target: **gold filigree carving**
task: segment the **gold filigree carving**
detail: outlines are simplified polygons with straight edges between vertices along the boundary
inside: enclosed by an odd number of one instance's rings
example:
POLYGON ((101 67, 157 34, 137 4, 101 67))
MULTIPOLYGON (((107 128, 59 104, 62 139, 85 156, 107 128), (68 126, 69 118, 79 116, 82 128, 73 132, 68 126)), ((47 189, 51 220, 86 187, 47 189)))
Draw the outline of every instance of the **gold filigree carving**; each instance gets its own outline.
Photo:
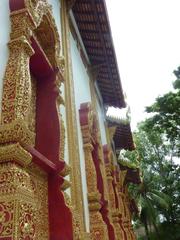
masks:
MULTIPOLYGON (((110 213, 112 217, 112 220, 114 225, 116 237, 118 240, 118 236, 122 236, 121 231, 119 223, 119 211, 116 207, 115 192, 114 194, 113 184, 113 180, 111 166, 111 162, 108 164, 107 162, 106 167, 106 172, 107 176, 108 188, 110 204, 110 213)), ((110 162, 110 159, 109 160, 110 162)))
POLYGON ((12 236, 13 232, 11 231, 13 231, 12 227, 13 223, 14 211, 13 213, 14 207, 14 203, 10 201, 1 201, 0 204, 0 236, 9 237, 7 236, 12 236))
MULTIPOLYGON (((60 116, 60 121, 59 119, 60 123, 60 151, 59 155, 61 160, 64 160, 65 143, 65 131, 64 122, 61 115, 60 116)), ((62 172, 66 172, 66 171, 65 167, 62 172)), ((67 167, 67 165, 64 166, 67 167)))
POLYGON ((52 16, 50 6, 47 1, 38 1, 33 3, 29 0, 26 0, 24 9, 11 13, 11 28, 12 26, 11 39, 9 45, 10 53, 5 75, 4 80, 3 98, 2 105, 2 123, 8 123, 16 118, 20 118, 22 119, 26 118, 30 103, 31 83, 30 75, 29 70, 29 61, 30 57, 34 52, 31 47, 29 41, 31 36, 36 34, 43 48, 53 67, 58 67, 61 72, 61 67, 59 63, 60 46, 60 42, 57 28, 54 20, 52 16), (38 29, 41 33, 42 28, 44 32, 47 32, 46 37, 41 42, 41 34, 39 34, 38 29), (54 39, 50 33, 49 28, 54 33, 54 39), (48 43, 50 47, 48 49, 47 45, 48 43), (54 55, 54 61, 52 59, 54 55))
POLYGON ((27 122, 28 120, 28 127, 31 132, 35 133, 36 131, 36 121, 35 123, 36 115, 36 99, 37 89, 36 78, 35 80, 33 76, 31 76, 31 92, 30 103, 30 107, 27 122))
POLYGON ((132 225, 131 220, 130 204, 130 198, 127 185, 124 184, 127 172, 127 170, 120 170, 118 174, 117 186, 118 192, 119 206, 122 226, 126 235, 126 238, 135 240, 136 238, 132 225))
POLYGON ((11 163, 2 163, 0 169, 0 238, 9 237, 15 240, 24 240, 25 238, 34 240, 43 239, 48 239, 48 221, 47 205, 48 207, 47 198, 48 195, 47 190, 47 177, 37 175, 24 169, 15 164, 11 163))
MULTIPOLYGON (((92 105, 94 110, 95 120, 96 124, 94 124, 97 128, 93 127, 94 135, 93 139, 98 143, 98 158, 100 162, 100 166, 103 179, 104 189, 104 197, 107 202, 108 202, 107 206, 108 214, 109 221, 113 228, 117 239, 118 237, 119 232, 120 234, 120 229, 118 223, 117 218, 113 216, 113 211, 116 211, 115 206, 115 198, 112 186, 112 183, 113 179, 111 173, 111 164, 106 165, 104 161, 105 157, 103 153, 103 149, 102 147, 99 122, 97 119, 98 113, 97 109, 99 109, 97 105, 99 100, 97 97, 97 95, 94 84, 95 80, 94 77, 94 73, 91 68, 90 70, 89 68, 89 73, 91 77, 90 86, 91 93, 92 105), (112 203, 113 201, 113 205, 112 207, 112 203), (110 191, 109 189, 110 186, 110 191)), ((111 163, 110 157, 111 157, 110 153, 109 151, 108 155, 110 163, 111 163)), ((110 139, 108 135, 107 140, 110 139)), ((101 104, 99 101, 99 105, 101 106, 101 104)))
POLYGON ((34 133, 31 132, 28 128, 28 124, 24 121, 20 119, 19 119, 11 122, 11 123, 0 125, 0 144, 4 144, 14 142, 18 142, 22 145, 31 145, 34 140, 34 133))
POLYGON ((19 119, 25 119, 27 115, 30 103, 29 95, 30 93, 30 87, 31 83, 29 69, 29 62, 30 56, 34 53, 28 41, 25 37, 26 36, 22 36, 17 39, 11 40, 9 44, 10 54, 4 78, 3 90, 2 109, 2 123, 5 124, 10 123, 14 120, 19 119))
POLYGON ((48 202, 47 175, 31 163, 32 156, 25 149, 27 145, 34 146, 35 138, 35 116, 36 88, 30 73, 30 57, 35 53, 31 45, 31 37, 37 38, 52 67, 59 69, 58 79, 56 83, 58 88, 63 78, 59 61, 60 47, 60 43, 57 29, 52 15, 50 6, 46 0, 25 0, 25 8, 15 11, 10 14, 11 22, 11 30, 9 46, 9 57, 4 77, 2 107, 2 115, 0 129, 0 215, 0 238, 9 237, 15 240, 27 239, 32 240, 49 239, 48 226, 48 202), (44 30, 47 34, 46 39, 42 42, 40 31, 45 26, 44 30), (8 221, 4 222, 4 214, 9 214, 8 221), (18 163, 18 165, 10 162, 12 161, 18 163), (19 167, 24 164, 26 168, 19 167), (53 48, 49 48, 53 42, 53 48))
POLYGON ((0 146, 0 163, 3 162, 11 161, 15 161, 22 165, 26 166, 31 163, 32 159, 31 153, 30 155, 25 149, 21 147, 19 143, 15 143, 17 144, 10 144, 2 146, 0 146))
POLYGON ((88 197, 90 216, 90 228, 91 238, 94 239, 103 239, 103 240, 108 238, 107 227, 105 223, 103 221, 102 216, 99 211, 101 207, 101 205, 100 201, 101 195, 98 190, 97 187, 97 178, 95 166, 93 160, 92 153, 93 149, 94 149, 92 144, 96 142, 97 141, 98 143, 98 131, 95 124, 96 124, 96 119, 90 103, 86 103, 81 105, 80 111, 81 132, 82 130, 83 143, 85 159, 85 165, 87 182, 88 192, 88 197))

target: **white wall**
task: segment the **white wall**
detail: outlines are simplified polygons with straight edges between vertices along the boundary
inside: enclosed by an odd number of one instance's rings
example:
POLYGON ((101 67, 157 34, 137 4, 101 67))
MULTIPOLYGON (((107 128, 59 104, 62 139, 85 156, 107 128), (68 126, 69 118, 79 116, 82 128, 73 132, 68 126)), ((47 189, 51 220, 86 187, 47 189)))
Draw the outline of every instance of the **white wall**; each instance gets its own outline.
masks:
POLYGON ((102 145, 107 144, 107 139, 106 135, 105 122, 106 121, 105 118, 105 114, 103 108, 101 107, 99 102, 97 98, 96 99, 96 103, 98 115, 99 125, 100 129, 101 139, 102 145))
POLYGON ((60 13, 61 13, 60 9, 61 5, 60 4, 60 0, 48 0, 48 2, 52 7, 53 16, 55 20, 56 25, 58 29, 58 31, 61 37, 61 17, 60 13))
POLYGON ((0 0, 0 18, 1 22, 0 37, 0 117, 1 119, 2 96, 3 84, 3 80, 6 67, 8 58, 8 53, 9 53, 7 45, 8 41, 9 43, 10 25, 10 21, 9 14, 10 16, 9 5, 9 1, 5 0, 0 0))
POLYGON ((85 218, 86 228, 88 232, 89 230, 89 213, 87 195, 87 186, 86 179, 85 162, 83 146, 81 130, 80 126, 79 113, 80 104, 86 102, 91 102, 91 97, 89 85, 89 78, 83 63, 76 45, 76 43, 71 34, 70 36, 71 51, 72 63, 72 68, 74 85, 75 101, 76 108, 76 112, 78 136, 78 140, 80 155, 81 172, 82 180, 83 196, 85 212, 85 218))

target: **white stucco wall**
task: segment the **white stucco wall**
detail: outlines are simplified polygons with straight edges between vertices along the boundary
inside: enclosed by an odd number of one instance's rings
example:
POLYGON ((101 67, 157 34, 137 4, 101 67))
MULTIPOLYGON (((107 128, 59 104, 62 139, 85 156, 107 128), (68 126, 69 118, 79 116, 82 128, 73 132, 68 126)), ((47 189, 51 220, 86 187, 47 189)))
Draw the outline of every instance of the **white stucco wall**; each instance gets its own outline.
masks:
POLYGON ((88 232, 89 230, 89 213, 87 195, 87 185, 86 181, 85 162, 83 146, 82 137, 79 118, 79 112, 80 104, 86 102, 91 102, 91 97, 89 85, 89 78, 87 72, 80 56, 80 54, 77 48, 76 43, 71 34, 70 36, 71 51, 72 61, 72 69, 74 85, 75 101, 76 109, 76 113, 78 136, 78 140, 80 155, 81 172, 82 180, 83 196, 85 212, 85 218, 86 228, 88 232))
POLYGON ((102 145, 107 144, 107 139, 106 135, 105 122, 106 121, 105 118, 105 114, 103 109, 100 105, 99 101, 96 97, 96 103, 98 115, 99 125, 100 129, 101 139, 102 145))
POLYGON ((52 7, 53 16, 55 20, 56 25, 58 29, 60 35, 61 37, 61 17, 60 12, 61 14, 60 7, 61 9, 60 1, 58 0, 48 0, 48 2, 52 7))
POLYGON ((2 98, 3 82, 3 80, 6 67, 8 59, 9 49, 8 51, 7 43, 9 42, 10 26, 10 22, 9 13, 10 15, 9 8, 9 1, 5 0, 1 0, 0 3, 0 18, 1 22, 0 37, 0 119, 1 117, 2 98))

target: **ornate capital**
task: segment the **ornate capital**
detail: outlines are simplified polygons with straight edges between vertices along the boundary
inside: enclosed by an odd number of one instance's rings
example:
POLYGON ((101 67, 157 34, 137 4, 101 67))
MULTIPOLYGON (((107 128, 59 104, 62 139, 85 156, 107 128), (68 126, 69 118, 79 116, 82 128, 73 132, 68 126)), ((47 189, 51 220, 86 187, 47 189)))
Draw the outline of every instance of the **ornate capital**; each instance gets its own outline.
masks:
POLYGON ((0 147, 0 163, 4 162, 13 161, 17 162, 18 163, 23 166, 26 166, 30 164, 32 160, 32 158, 31 154, 28 153, 25 149, 21 147, 19 143, 15 143, 17 144, 12 144, 1 146, 0 147))
POLYGON ((34 133, 29 130, 28 127, 27 122, 23 121, 25 120, 18 119, 11 122, 12 123, 4 124, 0 125, 0 144, 4 144, 8 143, 17 142, 21 144, 22 146, 31 145, 33 141, 34 137, 34 133))

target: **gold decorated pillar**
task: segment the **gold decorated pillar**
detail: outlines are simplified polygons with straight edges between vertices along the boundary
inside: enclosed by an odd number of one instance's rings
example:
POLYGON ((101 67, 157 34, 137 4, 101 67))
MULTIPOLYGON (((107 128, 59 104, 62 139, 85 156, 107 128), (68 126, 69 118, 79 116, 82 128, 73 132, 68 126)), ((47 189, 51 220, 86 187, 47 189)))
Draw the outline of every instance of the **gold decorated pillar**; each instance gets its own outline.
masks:
POLYGON ((105 145, 104 148, 104 156, 106 169, 106 173, 108 185, 109 198, 110 202, 110 209, 113 222, 113 223, 115 230, 116 235, 116 239, 123 239, 123 233, 121 227, 120 229, 119 220, 119 210, 117 207, 115 195, 115 190, 113 184, 113 166, 111 160, 112 162, 112 154, 109 148, 108 149, 108 145, 105 145))
POLYGON ((88 192, 88 199, 90 215, 90 226, 91 238, 94 239, 98 239, 96 238, 103 239, 107 239, 107 231, 106 226, 99 211, 101 207, 100 200, 101 196, 97 189, 97 183, 96 172, 94 164, 92 158, 92 153, 93 147, 90 143, 86 143, 85 145, 84 143, 85 161, 85 165, 87 182, 88 192))
POLYGON ((126 235, 127 240, 135 240, 136 238, 135 234, 133 230, 132 223, 132 219, 131 200, 128 190, 128 183, 131 182, 137 184, 141 183, 140 182, 139 175, 139 170, 137 169, 131 169, 127 167, 121 166, 120 172, 119 170, 118 173, 118 179, 117 184, 118 188, 119 202, 120 207, 121 219, 120 221, 122 225, 124 231, 125 237, 126 235))
MULTIPOLYGON (((22 13, 15 13, 11 15, 12 30, 11 39, 8 45, 9 47, 9 57, 4 78, 3 88, 2 111, 0 130, 0 226, 0 239, 12 239, 16 240, 28 238, 33 240, 36 233, 37 224, 36 223, 37 214, 40 210, 40 206, 37 205, 39 196, 35 192, 36 188, 33 184, 38 182, 32 177, 24 167, 28 167, 32 160, 31 154, 26 150, 25 146, 34 144, 34 134, 28 128, 28 113, 30 106, 30 99, 31 79, 29 71, 29 61, 34 52, 30 44, 28 31, 25 33, 23 25, 27 17, 22 13), (22 23, 18 22, 20 15, 22 23)), ((47 226, 47 210, 44 214, 46 228, 47 226)), ((47 186, 45 183, 42 192, 47 192, 47 186)), ((47 203, 47 195, 44 199, 44 203, 47 203)), ((39 205, 41 201, 39 198, 39 205)), ((45 237, 47 237, 47 230, 45 237)))
MULTIPOLYGON (((59 187, 65 182, 60 173, 65 165, 61 158, 61 152, 59 150, 61 134, 60 129, 59 117, 57 109, 58 95, 58 86, 57 82, 62 80, 62 75, 59 63, 59 39, 50 6, 46 0, 42 1, 38 0, 15 1, 9 0, 11 24, 11 31, 9 45, 9 56, 4 77, 2 105, 2 113, 0 127, 0 240, 16 240, 25 239, 34 240, 41 239, 45 240, 49 239, 54 240, 53 235, 55 231, 55 236, 71 236, 72 229, 71 222, 71 214, 65 205, 63 195, 59 187), (56 212, 66 215, 69 224, 66 233, 61 225, 53 226, 54 222, 58 222, 60 218, 54 220, 49 214, 53 215, 53 203, 56 202, 56 212), (54 124, 51 131, 47 132, 48 127, 51 123, 52 118, 54 124), (42 33, 47 33, 47 37, 41 41, 42 33), (57 129, 53 137, 47 134, 57 129), (49 141, 49 137, 52 141, 50 147, 45 144, 49 141), (49 103, 48 116, 46 110, 49 103), (51 46, 51 51, 47 48, 51 46), (48 93, 45 97, 44 92, 48 93), (42 137, 44 133, 46 137, 42 137)), ((61 151, 64 147, 62 143, 61 151)), ((73 239, 67 237, 68 240, 73 239)))
POLYGON ((120 171, 120 173, 118 168, 117 175, 117 189, 119 205, 120 219, 120 223, 123 233, 123 238, 121 239, 125 240, 127 237, 128 233, 126 233, 124 225, 125 216, 126 212, 125 213, 124 197, 124 193, 122 192, 123 186, 124 181, 126 174, 127 171, 120 171))
POLYGON ((86 177, 87 181, 88 195, 89 210, 90 216, 90 227, 91 239, 100 239, 104 240, 108 239, 108 237, 107 228, 105 222, 104 222, 100 213, 101 203, 100 204, 101 195, 98 190, 97 185, 97 178, 96 171, 92 156, 93 147, 92 142, 92 136, 93 118, 93 114, 90 103, 83 103, 85 104, 81 104, 81 107, 79 111, 80 113, 80 118, 81 128, 83 140, 83 144, 85 160, 86 177))
POLYGON ((126 210, 125 199, 125 195, 123 191, 124 187, 123 186, 127 171, 125 171, 127 170, 121 171, 116 174, 118 174, 117 181, 118 198, 119 203, 120 219, 120 224, 122 228, 124 237, 122 238, 124 239, 128 238, 126 239, 130 240, 129 231, 127 231, 126 224, 126 210))
POLYGON ((95 81, 97 74, 98 69, 95 70, 94 67, 89 67, 88 71, 90 78, 89 84, 90 88, 91 96, 91 101, 92 99, 91 105, 93 109, 94 115, 94 121, 95 123, 93 129, 93 140, 97 150, 93 149, 98 153, 94 157, 96 164, 96 166, 97 170, 99 165, 99 170, 97 174, 98 182, 98 190, 100 191, 101 195, 101 199, 102 205, 101 212, 103 219, 107 226, 109 239, 113 240, 116 239, 115 228, 115 227, 112 220, 112 215, 110 205, 109 193, 108 188, 108 184, 106 174, 106 169, 104 160, 103 145, 102 147, 100 128, 100 123, 98 120, 97 115, 98 117, 97 94, 95 88, 95 81))
POLYGON ((33 169, 33 174, 29 171, 25 170, 18 165, 14 163, 5 163, 0 165, 0 227, 0 239, 5 240, 6 238, 14 240, 25 239, 48 239, 48 211, 47 204, 48 206, 47 193, 47 176, 42 172, 38 169, 33 169))
POLYGON ((128 206, 127 201, 127 193, 125 193, 124 187, 124 183, 127 172, 126 170, 124 171, 120 171, 120 181, 118 183, 118 188, 119 204, 120 208, 119 206, 121 216, 120 221, 122 225, 122 227, 124 231, 124 235, 126 236, 127 240, 131 240, 131 234, 129 230, 129 225, 131 220, 130 218, 128 206))

